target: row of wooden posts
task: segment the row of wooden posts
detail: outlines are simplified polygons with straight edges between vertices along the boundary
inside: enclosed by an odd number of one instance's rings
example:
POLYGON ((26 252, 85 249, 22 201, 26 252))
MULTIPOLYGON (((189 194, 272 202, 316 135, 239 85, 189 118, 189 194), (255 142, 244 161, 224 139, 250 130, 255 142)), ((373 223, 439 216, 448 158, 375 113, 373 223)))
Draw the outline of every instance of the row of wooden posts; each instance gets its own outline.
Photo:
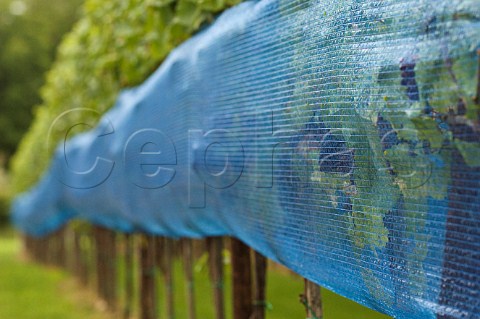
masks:
MULTIPOLYGON (((110 311, 120 315, 115 316, 128 319, 133 317, 135 290, 138 283, 139 318, 144 319, 154 319, 159 317, 156 275, 159 269, 164 276, 165 294, 165 312, 168 319, 175 318, 173 279, 173 263, 176 257, 182 260, 184 275, 186 283, 186 297, 185 304, 189 319, 197 319, 194 289, 194 262, 200 254, 208 252, 208 264, 213 293, 215 319, 226 319, 224 293, 224 265, 222 252, 225 248, 231 251, 232 277, 233 319, 264 319, 267 304, 266 287, 267 259, 259 253, 254 251, 239 240, 232 238, 212 237, 201 240, 184 239, 178 240, 162 237, 139 234, 119 234, 103 227, 82 225, 74 227, 67 227, 47 237, 38 239, 25 237, 25 247, 28 254, 36 261, 64 268, 72 272, 82 285, 89 286, 93 282, 99 297, 103 300, 110 311), (123 256, 124 277, 120 284, 117 278, 117 253, 123 256), (118 298, 118 284, 124 285, 123 301, 118 298), (135 280, 135 259, 138 258, 139 272, 139 280, 135 280)), ((318 319, 322 318, 320 287, 305 279, 305 291, 299 297, 307 312, 307 318, 318 319)))

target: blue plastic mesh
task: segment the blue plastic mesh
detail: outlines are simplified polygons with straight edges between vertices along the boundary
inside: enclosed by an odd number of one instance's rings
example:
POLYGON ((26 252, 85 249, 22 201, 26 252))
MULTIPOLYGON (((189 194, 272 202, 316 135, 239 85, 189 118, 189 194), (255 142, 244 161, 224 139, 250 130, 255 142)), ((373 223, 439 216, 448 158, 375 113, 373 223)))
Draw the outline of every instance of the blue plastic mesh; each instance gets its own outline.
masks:
POLYGON ((224 13, 213 25, 179 47, 144 84, 121 94, 115 107, 103 117, 98 127, 59 146, 49 171, 35 189, 17 198, 13 207, 13 220, 20 229, 32 235, 45 235, 75 217, 122 231, 138 231, 167 236, 196 237, 233 234, 257 250, 306 277, 345 296, 397 318, 480 318, 480 108, 477 93, 478 50, 480 43, 480 2, 476 0, 394 0, 304 1, 264 0, 244 3, 224 13))

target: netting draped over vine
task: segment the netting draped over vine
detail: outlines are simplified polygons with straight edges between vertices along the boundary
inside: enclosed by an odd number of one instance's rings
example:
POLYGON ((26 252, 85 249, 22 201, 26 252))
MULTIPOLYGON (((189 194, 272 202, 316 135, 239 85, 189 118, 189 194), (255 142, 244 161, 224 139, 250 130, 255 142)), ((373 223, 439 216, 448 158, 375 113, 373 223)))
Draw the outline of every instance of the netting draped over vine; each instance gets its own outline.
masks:
MULTIPOLYGON (((480 98, 477 91, 480 38, 480 3, 475 0, 394 0, 306 1, 264 0, 244 3, 224 13, 214 24, 173 51, 160 68, 141 86, 122 92, 115 106, 102 118, 97 127, 59 146, 50 167, 39 184, 29 192, 17 198, 13 207, 13 221, 26 233, 41 236, 53 231, 75 217, 125 232, 138 231, 167 236, 202 237, 216 235, 232 235, 302 275, 349 298, 398 318, 480 318, 480 98)), ((71 112, 91 112, 80 108, 71 112)))

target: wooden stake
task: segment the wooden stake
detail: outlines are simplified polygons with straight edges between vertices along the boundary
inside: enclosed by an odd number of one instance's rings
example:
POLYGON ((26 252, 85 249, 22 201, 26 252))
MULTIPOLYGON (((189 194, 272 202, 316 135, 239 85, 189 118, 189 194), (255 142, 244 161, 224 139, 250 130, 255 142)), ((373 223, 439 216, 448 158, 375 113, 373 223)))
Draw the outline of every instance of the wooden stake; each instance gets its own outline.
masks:
POLYGON ((155 238, 151 236, 142 235, 140 245, 140 272, 141 270, 140 279, 140 311, 141 319, 156 319, 156 304, 155 259, 155 238))
POLYGON ((104 300, 104 288, 103 284, 105 280, 104 278, 105 274, 104 265, 104 257, 103 253, 104 249, 104 241, 103 232, 100 227, 93 227, 93 232, 95 243, 96 267, 96 282, 97 294, 104 300))
POLYGON ((55 235, 56 249, 56 265, 61 268, 66 269, 67 267, 67 259, 66 242, 65 244, 66 238, 66 233, 67 233, 65 228, 61 228, 55 235))
POLYGON ((97 268, 97 289, 101 298, 105 300, 110 310, 115 310, 116 306, 116 248, 115 233, 103 227, 95 226, 94 228, 94 232, 96 244, 97 268))
POLYGON ((223 241, 222 237, 208 237, 207 240, 207 247, 209 256, 209 260, 210 276, 213 287, 215 314, 215 319, 224 319, 225 317, 224 303, 223 286, 223 260, 222 256, 223 246, 223 241))
POLYGON ((73 230, 73 253, 74 273, 77 278, 82 285, 87 286, 88 284, 88 274, 86 257, 82 247, 81 242, 82 234, 77 230, 73 230))
POLYGON ((251 267, 250 248, 238 239, 232 238, 231 243, 232 269, 233 291, 233 303, 234 319, 249 319, 252 313, 252 280, 251 267))
POLYGON ((46 260, 46 264, 50 265, 54 265, 55 264, 54 261, 55 260, 54 255, 54 242, 53 235, 48 235, 45 239, 45 247, 46 255, 45 253, 46 260))
POLYGON ((76 276, 77 272, 75 259, 76 249, 75 251, 74 234, 74 230, 72 227, 68 226, 69 227, 66 227, 65 235, 66 257, 66 267, 70 273, 72 275, 76 276))
POLYGON ((45 238, 45 239, 42 246, 45 253, 44 252, 45 259, 44 259, 46 264, 51 265, 53 264, 52 259, 52 244, 53 240, 52 239, 52 235, 50 235, 45 238))
POLYGON ((35 249, 35 257, 38 262, 45 264, 47 263, 47 254, 46 239, 44 238, 39 239, 35 238, 34 237, 35 249))
POLYGON ((132 313, 133 293, 134 287, 133 269, 134 265, 133 261, 134 259, 133 254, 134 256, 134 236, 130 234, 125 234, 124 240, 125 246, 125 253, 124 257, 125 267, 125 300, 123 316, 124 319, 128 319, 131 317, 132 313))
POLYGON ((184 270, 186 282, 186 294, 187 298, 188 318, 191 319, 196 319, 195 307, 194 288, 193 263, 193 244, 191 239, 183 239, 182 244, 183 256, 184 266, 184 270))
POLYGON ((169 238, 164 238, 164 267, 165 267, 164 271, 166 294, 166 301, 167 319, 175 319, 174 296, 174 288, 173 273, 174 251, 174 241, 169 238))
POLYGON ((105 253, 105 264, 107 273, 106 292, 106 297, 108 305, 110 310, 115 310, 117 300, 116 296, 117 288, 117 276, 116 265, 117 257, 116 238, 116 234, 113 230, 106 229, 105 236, 106 245, 107 249, 105 253))
POLYGON ((305 290, 304 294, 300 296, 301 300, 305 307, 307 315, 307 319, 323 319, 323 312, 321 296, 321 288, 316 284, 306 279, 305 280, 305 290))
POLYGON ((89 227, 88 231, 84 235, 84 243, 86 244, 84 248, 84 257, 86 262, 87 268, 87 282, 92 288, 95 287, 96 273, 96 255, 94 227, 89 227))
POLYGON ((251 319, 265 319, 265 311, 267 306, 266 295, 266 280, 267 264, 267 260, 264 256, 257 252, 254 252, 255 275, 254 280, 255 285, 254 296, 254 311, 251 319))
POLYGON ((165 260, 164 262, 165 254, 165 237, 158 236, 157 238, 156 236, 156 264, 157 266, 160 270, 163 275, 165 272, 165 260))

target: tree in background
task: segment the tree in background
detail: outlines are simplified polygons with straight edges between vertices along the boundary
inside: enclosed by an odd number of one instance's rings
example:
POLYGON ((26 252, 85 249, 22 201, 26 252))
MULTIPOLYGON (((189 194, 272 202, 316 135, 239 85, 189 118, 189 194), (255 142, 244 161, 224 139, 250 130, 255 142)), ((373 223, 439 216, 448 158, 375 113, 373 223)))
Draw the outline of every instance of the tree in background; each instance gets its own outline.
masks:
POLYGON ((56 48, 61 41, 63 36, 71 27, 77 18, 77 14, 82 0, 0 0, 0 226, 8 221, 9 198, 11 194, 9 179, 5 170, 9 159, 16 150, 18 144, 30 125, 33 117, 33 108, 41 102, 39 91, 44 81, 44 75, 51 66, 55 57, 56 48))
POLYGON ((60 44, 55 62, 46 77, 46 82, 41 91, 41 103, 35 110, 32 124, 22 140, 11 161, 12 191, 16 194, 27 190, 39 180, 49 164, 56 146, 59 142, 95 125, 101 115, 113 106, 118 95, 122 89, 138 85, 154 72, 170 52, 174 48, 214 20, 217 14, 241 0, 85 0, 80 18, 60 44), (75 132, 69 129, 66 137, 66 128, 75 128, 75 132), (93 112, 77 112, 86 109, 93 112), (78 125, 78 123, 91 123, 87 125, 78 125))
POLYGON ((21 138, 30 125, 33 107, 41 102, 39 92, 44 80, 44 74, 50 68, 55 57, 56 48, 64 35, 71 27, 77 16, 81 0, 0 0, 0 166, 5 166, 10 156, 14 153, 21 138))

